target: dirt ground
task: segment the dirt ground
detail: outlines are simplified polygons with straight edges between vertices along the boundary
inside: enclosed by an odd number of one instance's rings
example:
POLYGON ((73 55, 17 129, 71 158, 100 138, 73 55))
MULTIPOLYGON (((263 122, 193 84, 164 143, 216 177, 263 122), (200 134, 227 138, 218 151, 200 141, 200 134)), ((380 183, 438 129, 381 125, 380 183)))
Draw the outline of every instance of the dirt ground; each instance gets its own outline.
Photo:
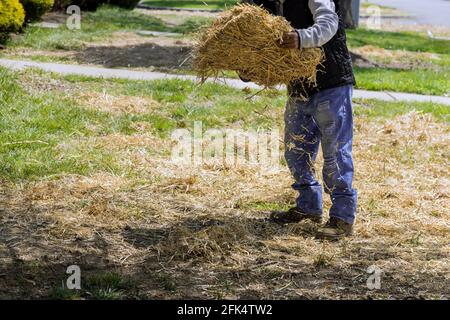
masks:
MULTIPOLYGON (((64 270, 73 263, 81 267, 83 278, 115 272, 128 284, 120 289, 121 298, 176 299, 180 298, 301 299, 355 299, 406 298, 448 299, 450 295, 449 229, 450 225, 450 184, 448 179, 449 127, 429 115, 412 112, 388 120, 356 117, 355 129, 356 187, 359 191, 359 205, 355 236, 338 243, 322 242, 311 237, 314 225, 307 223, 283 226, 267 222, 270 204, 290 206, 296 194, 290 189, 291 178, 285 166, 278 172, 268 172, 258 166, 240 165, 229 167, 218 165, 204 165, 200 167, 181 167, 167 159, 171 142, 148 133, 148 127, 133 135, 112 134, 96 138, 78 139, 58 146, 63 150, 74 145, 105 150, 114 156, 120 166, 134 172, 129 176, 117 176, 107 172, 98 172, 90 176, 69 175, 53 176, 34 182, 0 182, 0 298, 48 298, 67 276, 64 270), (373 265, 383 270, 380 290, 369 290, 366 283, 369 276, 366 269, 373 265)), ((86 93, 81 98, 86 108, 98 108, 112 112, 140 113, 143 109, 158 108, 157 102, 141 98, 86 93)), ((80 90, 86 88, 72 88, 67 84, 48 85, 47 80, 45 90, 80 90)), ((29 83, 29 90, 42 90, 41 83, 29 83)), ((269 110, 267 116, 279 119, 281 113, 269 110)), ((77 298, 91 298, 88 291, 82 291, 77 298)), ((326 209, 331 204, 326 198, 326 209)))
POLYGON ((167 71, 179 69, 185 69, 190 67, 190 55, 192 48, 192 41, 184 39, 180 39, 169 37, 145 37, 130 33, 125 34, 121 33, 116 33, 113 40, 109 41, 109 44, 102 43, 89 46, 74 57, 77 62, 81 64, 93 64, 108 67, 152 68, 167 71))

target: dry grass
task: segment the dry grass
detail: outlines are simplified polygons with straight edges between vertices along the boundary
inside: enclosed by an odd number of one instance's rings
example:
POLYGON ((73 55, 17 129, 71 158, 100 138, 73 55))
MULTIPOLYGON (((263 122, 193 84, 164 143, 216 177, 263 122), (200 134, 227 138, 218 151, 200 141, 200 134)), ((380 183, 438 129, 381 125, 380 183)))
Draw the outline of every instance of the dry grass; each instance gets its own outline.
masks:
POLYGON ((188 17, 199 17, 214 18, 219 14, 216 12, 195 11, 189 12, 191 11, 178 11, 156 10, 151 10, 151 11, 143 9, 134 9, 139 13, 153 16, 159 18, 170 25, 174 26, 180 24, 188 17))
POLYGON ((364 46, 352 49, 353 52, 360 54, 367 55, 370 57, 385 57, 388 59, 411 59, 415 58, 424 59, 439 59, 439 56, 437 54, 426 52, 414 52, 403 50, 390 50, 369 45, 364 46))
POLYGON ((164 47, 173 46, 175 47, 180 46, 185 46, 190 45, 194 42, 188 38, 176 38, 164 36, 144 36, 131 32, 117 31, 112 34, 111 38, 105 39, 104 41, 98 42, 91 44, 92 47, 112 46, 117 47, 136 47, 140 45, 152 44, 164 47))
MULTIPOLYGON (((370 60, 383 65, 385 67, 414 69, 419 67, 424 68, 433 68, 433 62, 441 59, 439 55, 433 53, 423 52, 414 52, 403 50, 389 50, 369 45, 360 47, 352 48, 352 52, 361 55, 370 60)), ((435 66, 436 69, 440 70, 441 66, 435 66)))
POLYGON ((232 252, 235 254, 239 254, 237 243, 244 243, 249 240, 249 232, 246 225, 238 220, 228 224, 213 224, 197 231, 194 231, 185 226, 175 227, 169 234, 167 238, 156 247, 159 253, 173 259, 189 260, 190 259, 205 259, 208 261, 217 261, 218 256, 224 258, 232 252))
MULTIPOLYGON (((418 32, 424 35, 427 35, 430 30, 434 36, 439 37, 446 37, 446 38, 450 37, 450 27, 445 26, 441 26, 421 24, 400 23, 394 20, 390 21, 383 21, 380 26, 382 31, 401 32, 418 32)), ((362 20, 361 25, 366 26, 362 20)))
POLYGON ((37 56, 41 56, 54 59, 70 59, 75 57, 77 53, 76 51, 66 50, 41 50, 32 48, 22 47, 9 47, 1 52, 7 55, 11 56, 20 57, 26 59, 32 58, 37 56))
POLYGON ((50 74, 41 74, 33 72, 23 71, 19 73, 19 80, 25 90, 38 93, 39 92, 47 92, 56 91, 60 92, 65 95, 76 94, 83 89, 82 86, 76 84, 70 83, 64 80, 58 79, 53 78, 50 74))
MULTIPOLYGON (((97 259, 105 259, 139 279, 139 290, 148 297, 171 298, 288 298, 364 298, 411 297, 440 298, 449 296, 448 285, 450 270, 448 239, 450 228, 450 185, 448 175, 449 127, 427 115, 414 112, 388 120, 356 118, 355 133, 356 187, 359 191, 359 205, 355 236, 338 243, 319 242, 310 235, 315 226, 305 222, 287 227, 271 224, 264 220, 268 213, 255 207, 256 203, 267 202, 283 206, 291 204, 295 194, 290 188, 291 178, 286 168, 271 174, 255 166, 229 167, 221 166, 181 167, 170 162, 165 155, 141 152, 148 142, 135 143, 143 137, 104 137, 85 142, 111 151, 121 164, 128 166, 135 173, 130 176, 116 176, 110 173, 99 173, 90 177, 65 175, 32 183, 4 184, 0 190, 1 216, 3 237, 22 261, 41 261, 44 256, 61 257, 69 265, 82 256, 86 265, 98 264, 97 259), (365 285, 367 267, 374 264, 383 269, 382 290, 369 292, 365 285), (149 280, 155 272, 163 272, 176 284, 176 289, 165 290, 149 280)), ((146 137, 163 148, 170 149, 170 144, 157 137, 146 137)), ((326 198, 325 207, 329 209, 330 203, 326 198)))
POLYGON ((150 112, 160 106, 157 101, 147 97, 126 96, 124 95, 115 96, 105 92, 101 93, 97 92, 80 93, 80 101, 82 105, 91 109, 118 114, 124 113, 129 114, 141 114, 150 112))
POLYGON ((219 73, 225 70, 237 71, 247 78, 266 87, 270 87, 281 84, 286 84, 294 80, 301 80, 311 83, 315 83, 317 66, 323 60, 323 52, 319 49, 282 49, 278 45, 282 39, 283 34, 292 30, 291 26, 283 17, 270 15, 265 9, 252 5, 238 5, 220 15, 211 26, 200 35, 194 50, 194 68, 203 81, 209 77, 218 77, 219 73))
POLYGON ((72 235, 83 236, 91 234, 96 231, 91 227, 108 225, 112 227, 120 226, 123 221, 130 218, 129 212, 120 198, 120 192, 126 181, 121 177, 115 176, 105 173, 101 173, 91 177, 87 177, 75 175, 62 176, 56 180, 44 180, 34 183, 29 184, 18 192, 24 200, 35 208, 45 208, 48 210, 42 214, 42 218, 53 220, 52 228, 52 233, 61 236, 65 234, 72 235))

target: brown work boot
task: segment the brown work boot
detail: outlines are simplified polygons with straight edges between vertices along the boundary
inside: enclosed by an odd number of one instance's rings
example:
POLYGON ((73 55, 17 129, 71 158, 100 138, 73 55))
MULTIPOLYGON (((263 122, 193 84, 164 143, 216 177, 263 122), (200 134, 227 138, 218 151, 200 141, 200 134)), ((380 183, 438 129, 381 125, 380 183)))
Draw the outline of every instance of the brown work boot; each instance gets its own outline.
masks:
POLYGON ((272 212, 270 216, 270 220, 274 222, 283 224, 288 223, 297 223, 303 220, 308 219, 312 221, 317 223, 321 223, 322 221, 322 217, 318 215, 307 214, 300 211, 298 208, 295 207, 288 210, 289 211, 276 212, 272 212))
POLYGON ((323 226, 317 229, 316 234, 316 238, 326 240, 338 240, 348 236, 351 236, 353 231, 353 224, 350 224, 331 216, 327 223, 323 226))

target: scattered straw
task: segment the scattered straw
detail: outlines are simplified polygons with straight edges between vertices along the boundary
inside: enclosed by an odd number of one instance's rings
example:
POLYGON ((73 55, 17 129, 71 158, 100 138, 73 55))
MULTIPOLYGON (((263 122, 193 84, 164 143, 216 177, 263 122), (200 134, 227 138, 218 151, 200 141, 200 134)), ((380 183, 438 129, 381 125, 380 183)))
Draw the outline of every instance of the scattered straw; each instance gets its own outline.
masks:
POLYGON ((116 96, 111 95, 105 92, 101 93, 95 92, 86 92, 81 97, 82 104, 88 108, 117 114, 141 114, 146 113, 156 108, 160 105, 157 101, 147 97, 125 96, 124 95, 116 96))
MULTIPOLYGON (((147 291, 164 298, 189 297, 212 298, 211 290, 226 290, 226 295, 235 298, 250 297, 269 298, 367 298, 367 266, 375 265, 384 271, 382 290, 369 292, 373 298, 394 297, 447 298, 450 266, 448 239, 450 218, 450 180, 448 176, 449 132, 448 123, 438 121, 429 114, 412 112, 390 118, 368 118, 362 115, 355 118, 355 187, 360 191, 355 236, 340 242, 324 243, 314 239, 311 232, 316 226, 306 221, 294 225, 282 226, 264 221, 270 208, 288 207, 292 203, 296 194, 290 187, 291 176, 286 167, 274 174, 264 174, 255 168, 243 167, 229 168, 209 166, 181 168, 158 154, 138 153, 137 135, 124 140, 124 148, 108 149, 122 162, 130 161, 132 170, 124 177, 105 172, 90 176, 66 175, 30 182, 5 182, 0 185, 1 226, 0 242, 8 245, 7 250, 0 250, 0 260, 5 261, 12 249, 17 258, 27 261, 36 261, 45 255, 72 263, 74 257, 108 259, 116 264, 126 264, 147 291), (162 289, 149 279, 156 272, 163 272, 177 283, 178 296, 173 292, 162 289), (141 278, 136 270, 148 270, 141 278)), ((329 197, 324 197, 325 212, 331 207, 329 197)), ((281 121, 281 108, 273 118, 281 121)), ((95 144, 95 148, 108 148, 106 144, 95 144)), ((316 166, 321 167, 324 159, 321 155, 316 166)), ((111 140, 104 140, 118 144, 123 139, 111 140)))
POLYGON ((165 241, 159 244, 156 249, 162 254, 170 256, 173 259, 179 259, 183 260, 197 258, 208 260, 213 260, 219 256, 228 255, 231 250, 236 250, 238 243, 243 242, 247 239, 249 232, 245 223, 237 221, 233 223, 223 224, 215 224, 194 232, 189 228, 185 226, 181 226, 174 228, 165 241))
POLYGON ((323 59, 323 51, 317 48, 309 49, 284 49, 279 47, 283 34, 292 30, 292 26, 282 17, 272 15, 262 8, 253 5, 243 4, 235 7, 221 14, 211 27, 200 34, 194 50, 194 67, 203 82, 209 77, 218 77, 219 73, 225 70, 237 71, 254 82, 265 87, 270 87, 281 84, 286 84, 294 80, 300 80, 315 84, 317 67, 323 59))

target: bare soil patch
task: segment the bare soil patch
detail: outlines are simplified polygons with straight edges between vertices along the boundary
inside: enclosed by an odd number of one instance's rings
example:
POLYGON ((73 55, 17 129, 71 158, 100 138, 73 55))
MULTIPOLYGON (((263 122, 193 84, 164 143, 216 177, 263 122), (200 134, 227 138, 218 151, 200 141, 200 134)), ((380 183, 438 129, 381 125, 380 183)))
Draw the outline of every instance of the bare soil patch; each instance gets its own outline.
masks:
POLYGON ((84 50, 76 55, 75 58, 79 63, 87 63, 101 65, 108 67, 130 67, 134 68, 151 67, 155 67, 168 70, 173 69, 184 69, 189 67, 190 54, 192 49, 192 44, 189 40, 160 37, 147 37, 134 36, 118 41, 114 41, 109 45, 101 44, 89 46, 84 50))

